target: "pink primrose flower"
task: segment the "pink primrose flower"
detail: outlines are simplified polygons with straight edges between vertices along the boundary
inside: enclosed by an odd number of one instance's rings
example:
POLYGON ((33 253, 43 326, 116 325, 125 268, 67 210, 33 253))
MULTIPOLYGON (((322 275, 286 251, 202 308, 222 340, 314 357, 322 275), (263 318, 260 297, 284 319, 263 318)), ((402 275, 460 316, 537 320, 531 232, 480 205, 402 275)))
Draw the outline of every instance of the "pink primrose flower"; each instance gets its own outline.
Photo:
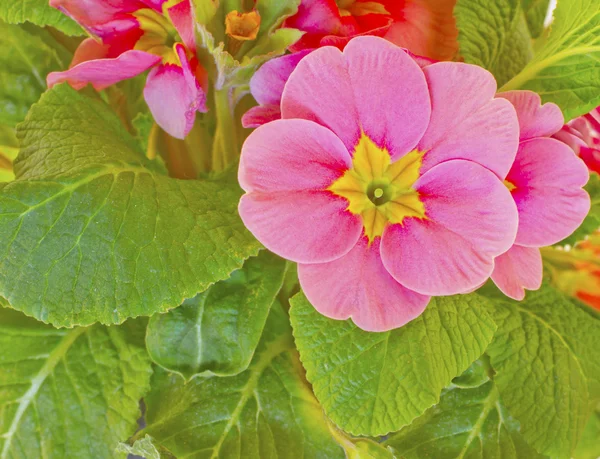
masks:
POLYGON ((543 274, 542 259, 539 248, 557 243, 568 236, 582 223, 590 208, 590 197, 582 188, 588 182, 589 174, 585 165, 566 144, 550 137, 561 129, 564 119, 559 107, 551 103, 542 105, 539 95, 530 91, 512 91, 497 95, 510 101, 516 109, 520 125, 520 144, 515 161, 506 178, 506 185, 511 191, 519 212, 519 225, 515 243, 511 249, 497 258, 495 268, 491 278, 504 294, 519 301, 525 297, 525 289, 534 290, 540 288, 543 274))
POLYGON ((60 10, 81 24, 93 37, 81 42, 68 71, 50 73, 46 79, 49 87, 66 81, 77 90, 91 83, 96 90, 101 90, 122 80, 131 78, 150 69, 144 90, 144 97, 158 125, 175 138, 184 138, 192 128, 197 112, 206 112, 206 73, 196 58, 196 47, 193 26, 194 22, 190 0, 50 0, 50 5, 60 10))
POLYGON ((513 165, 519 142, 519 123, 511 102, 495 97, 497 86, 492 74, 477 66, 443 61, 422 68, 402 49, 379 37, 359 37, 350 41, 343 52, 334 47, 322 47, 302 59, 285 84, 281 99, 281 119, 264 124, 250 135, 243 146, 238 179, 246 193, 241 199, 238 210, 246 226, 269 250, 298 263, 299 279, 306 296, 319 312, 334 319, 353 319, 358 326, 368 331, 384 331, 399 327, 420 315, 432 296, 466 293, 488 279, 494 268, 494 259, 512 246, 517 233, 518 217, 516 205, 503 181, 513 165))
POLYGON ((600 174, 600 106, 588 114, 575 119, 563 126, 553 137, 564 142, 572 148, 575 152, 586 164, 591 171, 600 174))

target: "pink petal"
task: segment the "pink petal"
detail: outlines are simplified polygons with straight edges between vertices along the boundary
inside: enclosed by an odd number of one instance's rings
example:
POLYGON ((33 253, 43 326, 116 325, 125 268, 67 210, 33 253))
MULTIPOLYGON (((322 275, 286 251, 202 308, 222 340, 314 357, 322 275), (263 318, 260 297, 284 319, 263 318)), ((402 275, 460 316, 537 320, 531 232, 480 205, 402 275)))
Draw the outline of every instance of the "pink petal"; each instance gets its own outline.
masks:
MULTIPOLYGON (((183 0, 173 6, 169 7, 167 11, 173 25, 177 31, 183 42, 188 49, 192 50, 196 50, 196 44, 194 26, 194 19, 192 10, 190 0, 183 0)), ((162 0, 161 3, 165 1, 166 0, 162 0)))
POLYGON ((85 27, 104 24, 119 18, 124 13, 130 13, 147 6, 142 1, 138 0, 50 0, 49 3, 51 7, 58 9, 85 27))
POLYGON ((317 49, 303 59, 291 75, 284 89, 281 105, 283 118, 301 118, 315 121, 331 129, 344 143, 349 151, 353 151, 362 131, 366 132, 378 145, 387 147, 393 157, 401 156, 414 147, 425 130, 429 119, 430 105, 427 86, 421 69, 403 50, 378 37, 359 37, 350 41, 343 54, 337 49, 330 47, 317 49))
POLYGON ((298 269, 299 279, 303 290, 312 305, 322 314, 330 318, 341 320, 351 318, 357 326, 364 330, 374 332, 382 332, 400 327, 419 316, 423 312, 430 298, 408 290, 393 279, 383 266, 379 250, 380 239, 376 239, 370 247, 363 236, 349 253, 333 262, 317 264, 299 264, 298 269))
POLYGON ((76 89, 81 89, 90 82, 96 90, 101 90, 120 81, 134 77, 157 64, 161 59, 160 57, 152 54, 141 51, 132 50, 127 51, 116 58, 110 59, 98 59, 83 62, 66 71, 50 73, 47 78, 47 83, 49 87, 66 81, 76 89))
POLYGON ((356 216, 347 211, 347 201, 327 191, 281 191, 272 193, 253 192, 242 197, 239 206, 239 213, 245 225, 266 248, 284 258, 300 263, 325 263, 341 257, 355 245, 362 232, 362 221, 356 216))
POLYGON ((514 241, 518 222, 517 209, 507 188, 492 172, 473 162, 458 160, 452 160, 441 164, 428 171, 415 184, 426 210, 426 219, 408 218, 403 223, 390 226, 385 230, 382 239, 382 259, 385 266, 395 279, 409 289, 428 295, 451 295, 469 291, 484 282, 490 275, 494 267, 493 259, 510 248, 514 241))
POLYGON ((518 146, 519 129, 515 109, 505 99, 494 99, 496 91, 496 83, 494 77, 487 71, 477 66, 467 64, 448 62, 440 62, 423 68, 431 91, 432 105, 431 121, 427 130, 417 148, 421 151, 426 151, 422 171, 427 170, 444 161, 455 159, 464 159, 478 163, 491 170, 501 178, 505 177, 513 162, 518 146))
POLYGON ((560 109, 556 104, 548 103, 542 105, 540 96, 536 93, 531 91, 508 91, 510 92, 499 93, 496 97, 501 97, 510 101, 516 109, 520 127, 520 140, 525 140, 537 137, 548 137, 558 132, 562 127, 564 123, 564 118, 560 109))
POLYGON ((580 225, 590 209, 590 197, 582 188, 589 180, 589 173, 585 165, 566 144, 554 139, 538 138, 522 142, 514 164, 507 178, 516 188, 511 192, 519 210, 519 228, 515 242, 523 246, 540 247, 554 244, 568 236, 580 225))
POLYGON ((332 130, 344 143, 351 152, 361 135, 357 109, 352 95, 353 91, 348 74, 343 54, 337 49, 332 47, 323 47, 314 51, 300 62, 295 71, 291 74, 283 92, 281 103, 282 118, 300 118, 314 121, 332 130))
POLYGON ((334 0, 302 0, 298 8, 297 14, 285 20, 284 27, 296 28, 305 31, 309 34, 317 33, 326 34, 336 29, 341 27, 341 23, 340 19, 339 10, 334 0))
POLYGON ((282 191, 325 190, 352 165, 350 155, 340 140, 329 130, 313 122, 304 120, 278 120, 260 127, 250 135, 243 145, 238 176, 241 187, 247 192, 277 193, 282 191))
POLYGON ((275 120, 281 119, 281 111, 279 105, 261 105, 249 109, 242 117, 242 124, 244 128, 256 128, 262 125, 275 120))
POLYGON ((255 73, 250 82, 250 89, 253 96, 258 103, 262 105, 280 105, 282 95, 284 87, 292 72, 303 58, 313 50, 305 50, 299 52, 276 58, 268 61, 255 73))
POLYGON ((315 123, 304 120, 277 120, 260 127, 250 135, 243 146, 238 176, 241 187, 248 193, 240 202, 239 211, 243 221, 250 231, 270 250, 285 258, 304 263, 321 263, 336 259, 348 252, 354 245, 362 233, 361 219, 347 211, 348 201, 325 190, 351 166, 350 156, 341 141, 329 130, 315 123))
POLYGON ((496 258, 494 270, 492 274, 492 280, 504 294, 516 300, 522 300, 525 296, 525 289, 532 290, 536 290, 541 287, 543 274, 543 267, 541 254, 539 249, 520 246, 515 244, 510 250, 496 258))
POLYGON ((172 136, 181 139, 185 138, 195 123, 196 112, 207 112, 206 96, 190 67, 183 45, 179 44, 176 48, 182 67, 172 64, 162 64, 151 71, 148 76, 144 90, 144 97, 157 124, 172 136))
POLYGON ((429 91, 423 73, 418 64, 400 48, 381 38, 369 36, 352 39, 345 48, 344 52, 360 122, 363 131, 380 147, 386 147, 393 158, 398 158, 414 148, 426 130, 430 119, 431 109, 429 91))

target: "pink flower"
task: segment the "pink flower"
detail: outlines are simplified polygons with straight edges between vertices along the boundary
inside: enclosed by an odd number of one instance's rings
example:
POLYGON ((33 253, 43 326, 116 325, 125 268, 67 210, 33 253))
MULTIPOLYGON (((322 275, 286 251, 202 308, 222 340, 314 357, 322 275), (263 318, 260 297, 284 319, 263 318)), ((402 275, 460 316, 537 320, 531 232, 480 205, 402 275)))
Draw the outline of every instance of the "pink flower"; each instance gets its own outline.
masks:
MULTIPOLYGON (((280 107, 282 95, 285 85, 291 74, 303 58, 313 51, 312 49, 306 49, 295 53, 275 58, 270 60, 260 67, 258 71, 252 77, 250 83, 250 88, 252 95, 259 105, 248 110, 242 117, 242 125, 246 128, 256 128, 268 122, 281 118, 281 111, 280 107)), ((409 51, 405 50, 422 67, 437 62, 421 56, 415 55, 409 51)))
POLYGON ((284 26, 299 29, 306 32, 300 40, 291 47, 291 51, 296 51, 324 46, 335 46, 342 49, 352 37, 364 35, 381 36, 400 46, 408 48, 414 53, 438 60, 451 60, 458 50, 458 34, 453 13, 456 0, 302 0, 297 13, 285 21, 284 26))
POLYGON ((379 37, 361 37, 351 40, 343 52, 333 47, 321 48, 304 57, 286 83, 281 102, 282 119, 265 124, 254 131, 244 143, 238 178, 245 192, 238 209, 245 224, 269 250, 298 263, 299 277, 304 293, 319 312, 334 319, 352 319, 363 330, 382 331, 398 327, 420 315, 433 295, 450 295, 465 292, 485 281, 493 271, 494 259, 513 245, 518 223, 517 207, 503 181, 515 158, 518 145, 518 122, 513 106, 505 99, 495 99, 496 82, 490 73, 479 67, 461 63, 441 62, 422 68, 402 49, 379 37))
POLYGON ((590 198, 582 188, 588 182, 589 174, 585 165, 565 144, 549 137, 561 129, 564 119, 559 107, 550 103, 542 105, 539 95, 530 91, 515 91, 498 94, 513 104, 517 111, 520 125, 520 144, 515 161, 506 178, 506 184, 515 200, 519 213, 519 225, 515 243, 511 249, 497 258, 492 280, 509 297, 519 300, 525 297, 525 289, 534 290, 540 288, 543 274, 542 260, 539 248, 557 243, 568 236, 582 223, 590 208, 590 198))
POLYGON ((53 72, 48 75, 47 82, 49 87, 66 81, 77 90, 91 83, 96 90, 101 90, 122 80, 131 78, 151 68, 144 91, 144 97, 158 125, 171 135, 178 138, 184 138, 192 128, 197 112, 206 112, 206 71, 199 65, 195 52, 194 20, 189 0, 50 0, 50 5, 60 10, 80 23, 93 37, 83 41, 77 50, 69 70, 62 72, 53 72))
POLYGON ((573 120, 562 127, 560 131, 552 137, 562 141, 571 147, 575 152, 586 164, 591 171, 600 174, 600 106, 588 114, 573 120))

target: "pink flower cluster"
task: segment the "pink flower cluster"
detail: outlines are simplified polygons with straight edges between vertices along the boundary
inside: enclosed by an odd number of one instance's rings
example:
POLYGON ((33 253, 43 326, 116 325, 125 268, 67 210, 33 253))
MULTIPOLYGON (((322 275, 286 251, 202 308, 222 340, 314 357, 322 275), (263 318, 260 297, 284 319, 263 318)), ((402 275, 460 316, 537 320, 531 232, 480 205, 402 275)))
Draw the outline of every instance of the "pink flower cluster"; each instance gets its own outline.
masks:
POLYGON ((511 298, 522 299, 526 290, 540 287, 542 270, 539 247, 557 243, 574 231, 589 211, 590 198, 582 188, 589 178, 587 167, 566 144, 552 138, 563 126, 563 116, 555 104, 542 105, 537 94, 526 91, 498 94, 494 77, 481 67, 455 62, 426 63, 378 36, 353 38, 343 49, 324 47, 303 55, 294 54, 265 64, 252 81, 252 92, 262 105, 245 116, 245 125, 260 126, 249 136, 243 148, 239 172, 240 183, 245 192, 238 209, 245 224, 268 249, 297 263, 302 290, 317 310, 332 319, 352 319, 359 327, 371 331, 384 331, 401 326, 421 314, 432 296, 460 294, 475 290, 490 278, 511 298))
POLYGON ((80 43, 68 71, 49 73, 47 80, 49 87, 66 81, 78 90, 91 83, 98 91, 125 79, 131 78, 150 69, 144 91, 144 97, 157 124, 174 137, 184 138, 193 126, 197 112, 206 112, 206 96, 207 74, 197 60, 193 15, 190 0, 50 0, 50 5, 60 10, 81 24, 93 36, 80 43))

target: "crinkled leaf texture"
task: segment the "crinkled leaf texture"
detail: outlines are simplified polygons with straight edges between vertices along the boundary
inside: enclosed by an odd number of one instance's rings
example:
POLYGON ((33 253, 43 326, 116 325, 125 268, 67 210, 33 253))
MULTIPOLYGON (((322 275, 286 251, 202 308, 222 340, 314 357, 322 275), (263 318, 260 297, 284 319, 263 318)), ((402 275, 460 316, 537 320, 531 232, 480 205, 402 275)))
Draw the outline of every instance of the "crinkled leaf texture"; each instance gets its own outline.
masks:
POLYGON ((9 23, 14 24, 29 22, 42 27, 47 26, 51 26, 59 30, 68 35, 84 35, 82 28, 70 18, 59 11, 49 6, 49 0, 2 0, 0 3, 0 19, 9 23))
POLYGON ((383 435, 409 424, 439 400, 441 391, 483 353, 493 336, 496 327, 487 310, 491 307, 486 299, 476 294, 433 299, 421 316, 401 328, 386 333, 369 333, 358 328, 350 321, 336 321, 320 315, 309 303, 304 294, 298 294, 292 300, 291 318, 297 346, 309 380, 327 415, 342 429, 354 435, 383 435))
POLYGON ((528 89, 540 94, 544 102, 554 102, 560 106, 567 120, 586 113, 600 105, 600 32, 600 3, 596 0, 563 0, 558 3, 550 33, 543 41, 536 45, 537 52, 535 56, 522 71, 501 88, 501 90, 528 89))
POLYGON ((57 326, 87 325, 97 322, 108 324, 123 322, 126 318, 167 311, 204 290, 214 282, 225 279, 249 257, 257 253, 259 245, 244 227, 237 213, 237 204, 241 192, 232 174, 220 180, 182 181, 155 173, 137 149, 137 143, 124 129, 115 115, 101 102, 87 98, 64 84, 46 92, 17 130, 22 149, 15 163, 16 181, 0 186, 0 292, 15 309, 57 326))
POLYGON ((234 272, 229 279, 215 284, 206 291, 187 301, 182 306, 162 315, 155 315, 150 319, 146 339, 148 351, 155 362, 168 370, 179 373, 187 379, 200 374, 208 375, 229 376, 237 374, 246 369, 249 365, 263 330, 271 306, 282 285, 286 267, 285 261, 263 249, 258 256, 248 259, 242 268, 234 272))
POLYGON ((516 302, 506 299, 494 301, 494 317, 498 325, 498 330, 488 350, 492 365, 497 374, 494 379, 504 404, 510 413, 521 425, 521 432, 526 441, 543 454, 568 458, 576 446, 592 410, 600 399, 600 322, 594 320, 562 294, 545 284, 540 291, 529 292, 525 301, 516 302))
POLYGON ((153 378, 151 391, 146 399, 147 409, 147 426, 139 435, 149 434, 159 444, 177 457, 208 458, 212 457, 235 458, 295 458, 299 457, 332 459, 345 457, 343 449, 334 440, 322 410, 305 382, 292 337, 288 319, 280 304, 274 303, 259 345, 248 369, 236 376, 197 378, 186 384, 180 376, 157 369, 153 378))
POLYGON ((26 317, 21 312, 0 308, 0 459, 35 458, 112 458, 117 445, 135 433, 140 412, 138 403, 150 386, 151 364, 143 345, 144 324, 132 320, 119 327, 106 327, 98 325, 88 328, 56 329, 26 317))
POLYGON ((506 82, 522 70, 533 56, 533 49, 526 19, 519 0, 458 0, 454 11, 459 31, 460 54, 464 58, 465 62, 481 66, 493 73, 500 85, 506 82))
POLYGON ((458 378, 443 392, 439 403, 410 425, 395 433, 390 435, 384 444, 393 448, 397 456, 407 459, 419 459, 427 457, 439 459, 489 459, 493 458, 504 459, 532 459, 543 458, 525 443, 518 431, 518 423, 511 419, 502 405, 497 388, 485 372, 485 365, 477 360, 465 375, 458 378))

